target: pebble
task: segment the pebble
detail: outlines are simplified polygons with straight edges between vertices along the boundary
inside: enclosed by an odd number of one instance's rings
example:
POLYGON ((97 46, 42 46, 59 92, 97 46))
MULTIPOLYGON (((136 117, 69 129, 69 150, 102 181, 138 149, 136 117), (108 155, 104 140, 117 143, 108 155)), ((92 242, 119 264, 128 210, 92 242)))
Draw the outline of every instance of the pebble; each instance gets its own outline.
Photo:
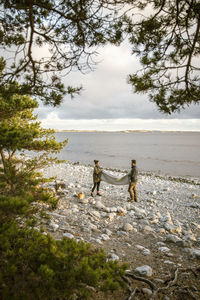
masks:
POLYGON ((147 265, 142 265, 144 266, 137 267, 135 270, 135 272, 142 276, 146 276, 148 277, 152 276, 153 272, 152 268, 151 267, 147 265))
POLYGON ((152 295, 152 291, 150 289, 146 288, 142 288, 142 292, 147 295, 150 296, 152 295))
POLYGON ((74 235, 70 233, 63 233, 63 237, 68 237, 66 238, 73 239, 74 237, 74 235))
POLYGON ((157 249, 163 253, 169 252, 171 250, 167 247, 160 247, 157 249))
POLYGON ((107 260, 118 261, 119 260, 119 256, 117 256, 117 255, 113 253, 109 256, 111 257, 107 260))
MULTIPOLYGON (((45 232, 53 231, 56 237, 61 238, 62 235, 71 238, 75 236, 79 239, 101 245, 103 241, 109 241, 106 246, 112 246, 119 250, 118 257, 122 258, 122 246, 128 248, 133 246, 135 235, 138 229, 137 237, 143 237, 144 242, 144 246, 136 245, 135 248, 139 250, 141 255, 154 255, 154 251, 155 245, 152 243, 150 247, 145 241, 151 238, 161 239, 167 243, 171 243, 171 250, 162 242, 156 246, 159 248, 167 248, 170 250, 162 252, 168 256, 173 255, 173 245, 193 250, 186 252, 182 255, 189 255, 195 258, 199 258, 200 232, 200 223, 197 217, 197 209, 199 206, 198 186, 186 183, 169 181, 165 178, 157 178, 153 176, 139 175, 138 186, 139 193, 138 194, 139 201, 136 203, 127 202, 127 186, 118 186, 106 185, 102 182, 101 188, 103 196, 94 198, 90 197, 90 193, 92 173, 92 167, 81 166, 80 164, 73 165, 69 163, 63 163, 61 166, 53 165, 49 168, 43 170, 44 175, 53 176, 56 174, 60 181, 67 186, 59 191, 65 194, 60 200, 57 208, 54 212, 49 211, 47 206, 44 207, 52 222, 41 222, 46 225, 45 232), (78 199, 77 195, 80 191, 85 195, 85 199, 78 199), (95 237, 90 237, 92 233, 95 237), (76 194, 76 198, 72 196, 76 194), (98 234, 98 238, 94 235, 98 234)), ((121 173, 115 172, 116 176, 120 175, 121 173)), ((54 187, 50 183, 49 186, 54 187)))
POLYGON ((133 231, 133 226, 131 224, 127 223, 125 225, 124 223, 123 230, 127 232, 129 231, 133 231))

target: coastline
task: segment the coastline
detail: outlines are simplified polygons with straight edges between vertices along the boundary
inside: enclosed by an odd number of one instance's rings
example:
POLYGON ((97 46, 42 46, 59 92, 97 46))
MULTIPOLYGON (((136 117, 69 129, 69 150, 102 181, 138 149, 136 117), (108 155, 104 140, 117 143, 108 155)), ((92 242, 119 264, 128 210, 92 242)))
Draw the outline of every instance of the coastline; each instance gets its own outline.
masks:
MULTIPOLYGON (((35 229, 40 230, 41 226, 44 235, 49 234, 58 240, 65 238, 74 239, 79 242, 83 241, 91 244, 96 248, 103 248, 109 260, 127 262, 132 270, 141 267, 149 267, 152 271, 151 280, 159 279, 162 283, 177 268, 196 268, 200 258, 200 220, 199 216, 200 202, 199 185, 189 182, 173 181, 169 178, 139 173, 137 185, 138 195, 138 202, 132 203, 128 201, 129 195, 127 190, 128 186, 114 186, 102 182, 100 190, 102 196, 91 197, 90 193, 93 182, 93 166, 66 162, 59 165, 54 164, 50 167, 42 170, 45 177, 57 176, 57 184, 61 184, 57 192, 60 199, 57 208, 52 211, 44 204, 39 204, 39 208, 44 210, 48 218, 43 218, 39 212, 35 215, 38 221, 35 229), (83 200, 76 197, 80 192, 84 194, 83 200)), ((124 171, 105 168, 107 172, 118 177, 123 176, 124 171)), ((46 185, 54 190, 55 181, 46 185)), ((193 284, 199 285, 199 279, 193 284)))
MULTIPOLYGON (((184 176, 179 176, 164 174, 159 173, 161 172, 144 171, 139 169, 139 174, 143 176, 146 176, 158 178, 165 180, 174 181, 185 183, 193 184, 196 185, 200 185, 200 177, 188 176, 190 175, 184 176)), ((103 167, 104 170, 109 171, 115 172, 122 173, 124 174, 128 172, 128 169, 123 169, 107 167, 103 167)), ((69 161, 65 160, 68 164, 76 166, 77 165, 87 167, 92 167, 93 169, 93 165, 91 164, 85 164, 78 161, 73 162, 69 161)))

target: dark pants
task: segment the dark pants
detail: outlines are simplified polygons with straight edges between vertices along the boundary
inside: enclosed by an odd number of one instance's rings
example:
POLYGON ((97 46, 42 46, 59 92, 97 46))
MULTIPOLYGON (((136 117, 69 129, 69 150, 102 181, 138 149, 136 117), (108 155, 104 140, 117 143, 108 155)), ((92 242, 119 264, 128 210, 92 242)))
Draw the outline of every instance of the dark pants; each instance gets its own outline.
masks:
POLYGON ((137 202, 137 193, 136 186, 136 182, 131 182, 129 185, 129 186, 128 190, 130 194, 131 200, 135 200, 133 201, 137 202))
POLYGON ((100 181, 98 182, 94 182, 94 185, 92 189, 92 192, 94 192, 94 191, 97 186, 97 194, 99 191, 100 185, 100 181))

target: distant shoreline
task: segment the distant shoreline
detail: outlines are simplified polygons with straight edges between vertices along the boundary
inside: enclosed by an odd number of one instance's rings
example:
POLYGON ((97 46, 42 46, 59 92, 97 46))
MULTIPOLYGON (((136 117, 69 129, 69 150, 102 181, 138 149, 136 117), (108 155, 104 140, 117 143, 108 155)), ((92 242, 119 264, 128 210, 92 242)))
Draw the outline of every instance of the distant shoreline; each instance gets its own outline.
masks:
POLYGON ((168 133, 172 132, 177 133, 175 132, 179 133, 183 132, 184 133, 188 132, 193 133, 200 133, 200 131, 178 130, 76 130, 70 129, 72 130, 55 130, 56 133, 68 132, 79 133, 140 133, 159 132, 168 133))

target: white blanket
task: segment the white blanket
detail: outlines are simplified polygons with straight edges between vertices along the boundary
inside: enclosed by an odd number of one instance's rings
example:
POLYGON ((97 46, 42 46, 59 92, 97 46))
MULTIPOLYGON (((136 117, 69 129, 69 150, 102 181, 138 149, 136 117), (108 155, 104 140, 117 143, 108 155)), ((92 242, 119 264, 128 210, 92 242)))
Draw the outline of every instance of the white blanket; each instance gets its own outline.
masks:
POLYGON ((103 171, 102 170, 101 179, 101 180, 106 182, 110 184, 117 185, 125 185, 129 184, 130 180, 128 176, 129 175, 122 176, 124 177, 119 177, 119 178, 112 175, 110 175, 106 173, 103 171))

